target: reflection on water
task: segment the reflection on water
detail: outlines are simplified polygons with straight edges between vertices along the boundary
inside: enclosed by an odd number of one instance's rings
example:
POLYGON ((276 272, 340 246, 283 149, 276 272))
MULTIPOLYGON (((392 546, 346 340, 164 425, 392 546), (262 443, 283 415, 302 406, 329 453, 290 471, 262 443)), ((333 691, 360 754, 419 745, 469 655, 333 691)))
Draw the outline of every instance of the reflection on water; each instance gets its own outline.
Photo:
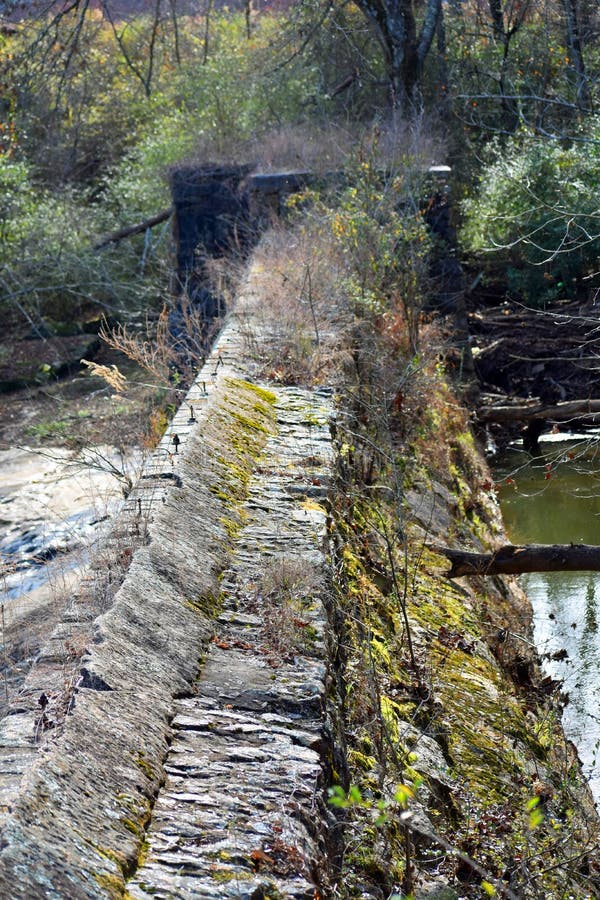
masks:
MULTIPOLYGON (((541 654, 567 650, 568 657, 561 660, 549 660, 545 665, 549 674, 562 680, 569 700, 564 713, 564 726, 569 737, 575 742, 597 804, 600 800, 600 637, 598 629, 600 594, 600 572, 559 572, 555 573, 534 573, 520 576, 533 606, 535 639, 541 654)), ((583 447, 556 448, 543 459, 530 462, 525 455, 514 452, 497 461, 495 476, 502 485, 499 496, 508 537, 515 543, 581 543, 600 544, 600 460, 583 447)))

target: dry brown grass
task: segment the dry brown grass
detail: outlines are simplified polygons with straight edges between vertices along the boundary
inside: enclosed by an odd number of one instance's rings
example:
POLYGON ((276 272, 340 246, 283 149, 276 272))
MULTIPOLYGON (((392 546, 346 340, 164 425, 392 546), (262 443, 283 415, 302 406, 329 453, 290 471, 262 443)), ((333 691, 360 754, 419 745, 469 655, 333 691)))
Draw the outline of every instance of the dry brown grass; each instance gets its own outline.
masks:
POLYGON ((347 329, 349 316, 340 287, 342 271, 335 247, 306 222, 301 228, 289 228, 281 223, 269 231, 259 246, 254 256, 253 277, 263 298, 260 309, 255 317, 269 339, 261 348, 261 366, 266 377, 278 383, 312 385, 332 381, 344 350, 341 337, 347 329))
MULTIPOLYGON (((174 370, 179 371, 184 382, 190 382, 206 353, 206 341, 201 314, 184 295, 181 299, 181 317, 186 336, 186 355, 185 359, 171 336, 169 324, 169 308, 165 305, 155 322, 148 320, 143 331, 135 333, 127 326, 121 323, 111 328, 105 325, 100 329, 99 336, 110 348, 124 354, 129 359, 133 361, 160 385, 168 384, 174 370)), ((112 388, 115 377, 113 371, 103 372, 104 367, 91 368, 91 374, 103 377, 112 388)), ((122 391, 125 387, 125 379, 119 381, 118 390, 122 391)))
POLYGON ((430 165, 444 162, 446 157, 446 139, 434 116, 424 113, 408 121, 400 118, 379 121, 369 128, 361 122, 337 121, 320 124, 308 121, 276 127, 259 134, 244 142, 237 141, 229 146, 206 137, 199 141, 191 163, 206 164, 207 159, 217 164, 238 164, 242 161, 250 163, 257 172, 308 171, 320 174, 345 169, 360 149, 373 159, 374 165, 384 168, 397 168, 417 160, 420 168, 425 169, 430 165))
POLYGON ((266 651, 271 658, 285 660, 299 652, 310 652, 313 631, 310 622, 310 608, 316 595, 322 591, 323 579, 319 570, 304 557, 280 556, 268 563, 263 574, 256 587, 254 603, 262 619, 262 635, 266 651))

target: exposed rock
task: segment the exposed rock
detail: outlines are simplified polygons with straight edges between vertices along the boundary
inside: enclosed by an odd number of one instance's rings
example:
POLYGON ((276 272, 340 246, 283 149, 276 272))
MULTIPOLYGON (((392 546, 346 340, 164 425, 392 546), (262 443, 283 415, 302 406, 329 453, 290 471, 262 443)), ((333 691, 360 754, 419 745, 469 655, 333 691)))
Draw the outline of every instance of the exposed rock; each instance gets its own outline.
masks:
POLYGON ((48 715, 58 704, 57 679, 68 671, 58 645, 51 640, 24 684, 22 712, 3 721, 0 731, 0 764, 4 809, 0 843, 0 894, 17 898, 44 896, 94 898, 118 896, 134 871, 149 821, 147 859, 129 884, 130 895, 227 896, 267 896, 274 885, 289 897, 314 897, 315 884, 326 880, 327 817, 322 799, 328 753, 326 617, 321 598, 322 575, 306 576, 324 568, 321 544, 326 512, 303 492, 287 493, 287 483, 309 490, 316 473, 303 462, 318 455, 324 481, 330 452, 325 398, 285 387, 272 394, 248 382, 241 339, 233 322, 220 337, 218 375, 213 378, 214 361, 202 372, 175 422, 126 506, 130 529, 146 529, 150 544, 137 549, 127 576, 111 607, 95 620, 81 669, 71 666, 61 721, 48 715), (278 593, 275 577, 257 589, 270 566, 295 559, 278 593), (218 579, 234 547, 238 547, 219 589, 218 579), (298 578, 300 595, 285 593, 290 579, 298 578), (171 446, 174 433, 179 437, 176 459, 171 446))

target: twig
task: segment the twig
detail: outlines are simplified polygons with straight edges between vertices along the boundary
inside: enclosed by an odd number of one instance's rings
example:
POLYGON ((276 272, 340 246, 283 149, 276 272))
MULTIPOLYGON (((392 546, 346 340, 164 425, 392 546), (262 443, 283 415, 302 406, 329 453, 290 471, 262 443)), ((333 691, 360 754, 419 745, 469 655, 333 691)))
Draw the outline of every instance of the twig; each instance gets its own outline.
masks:
POLYGON ((310 265, 306 265, 304 277, 301 289, 301 297, 304 293, 305 287, 308 286, 308 292, 307 297, 310 309, 314 327, 317 347, 318 349, 320 346, 320 337, 312 293, 312 283, 310 265))

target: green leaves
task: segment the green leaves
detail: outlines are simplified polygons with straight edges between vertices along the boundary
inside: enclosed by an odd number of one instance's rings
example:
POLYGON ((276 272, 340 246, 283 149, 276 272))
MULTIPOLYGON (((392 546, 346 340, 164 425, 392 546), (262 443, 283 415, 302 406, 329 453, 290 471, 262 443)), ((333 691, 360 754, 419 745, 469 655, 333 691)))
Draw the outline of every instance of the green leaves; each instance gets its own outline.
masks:
POLYGON ((372 815, 374 827, 382 827, 396 814, 406 812, 410 802, 414 799, 416 791, 422 780, 418 776, 412 785, 398 784, 392 798, 384 797, 373 799, 363 796, 357 785, 353 784, 345 791, 341 785, 334 785, 328 789, 329 802, 331 806, 340 809, 351 809, 367 811, 372 815))
POLYGON ((541 306, 560 298, 573 298, 580 287, 593 288, 600 245, 600 210, 598 206, 600 120, 589 121, 585 134, 565 146, 528 133, 519 133, 503 147, 499 145, 492 147, 490 163, 483 169, 475 195, 463 203, 465 220, 462 232, 463 243, 473 252, 487 256, 492 264, 496 261, 507 268, 508 285, 512 293, 531 306, 541 306))
POLYGON ((534 796, 526 803, 526 810, 528 814, 528 828, 532 831, 539 827, 543 822, 545 818, 543 812, 540 808, 540 797, 534 796))

